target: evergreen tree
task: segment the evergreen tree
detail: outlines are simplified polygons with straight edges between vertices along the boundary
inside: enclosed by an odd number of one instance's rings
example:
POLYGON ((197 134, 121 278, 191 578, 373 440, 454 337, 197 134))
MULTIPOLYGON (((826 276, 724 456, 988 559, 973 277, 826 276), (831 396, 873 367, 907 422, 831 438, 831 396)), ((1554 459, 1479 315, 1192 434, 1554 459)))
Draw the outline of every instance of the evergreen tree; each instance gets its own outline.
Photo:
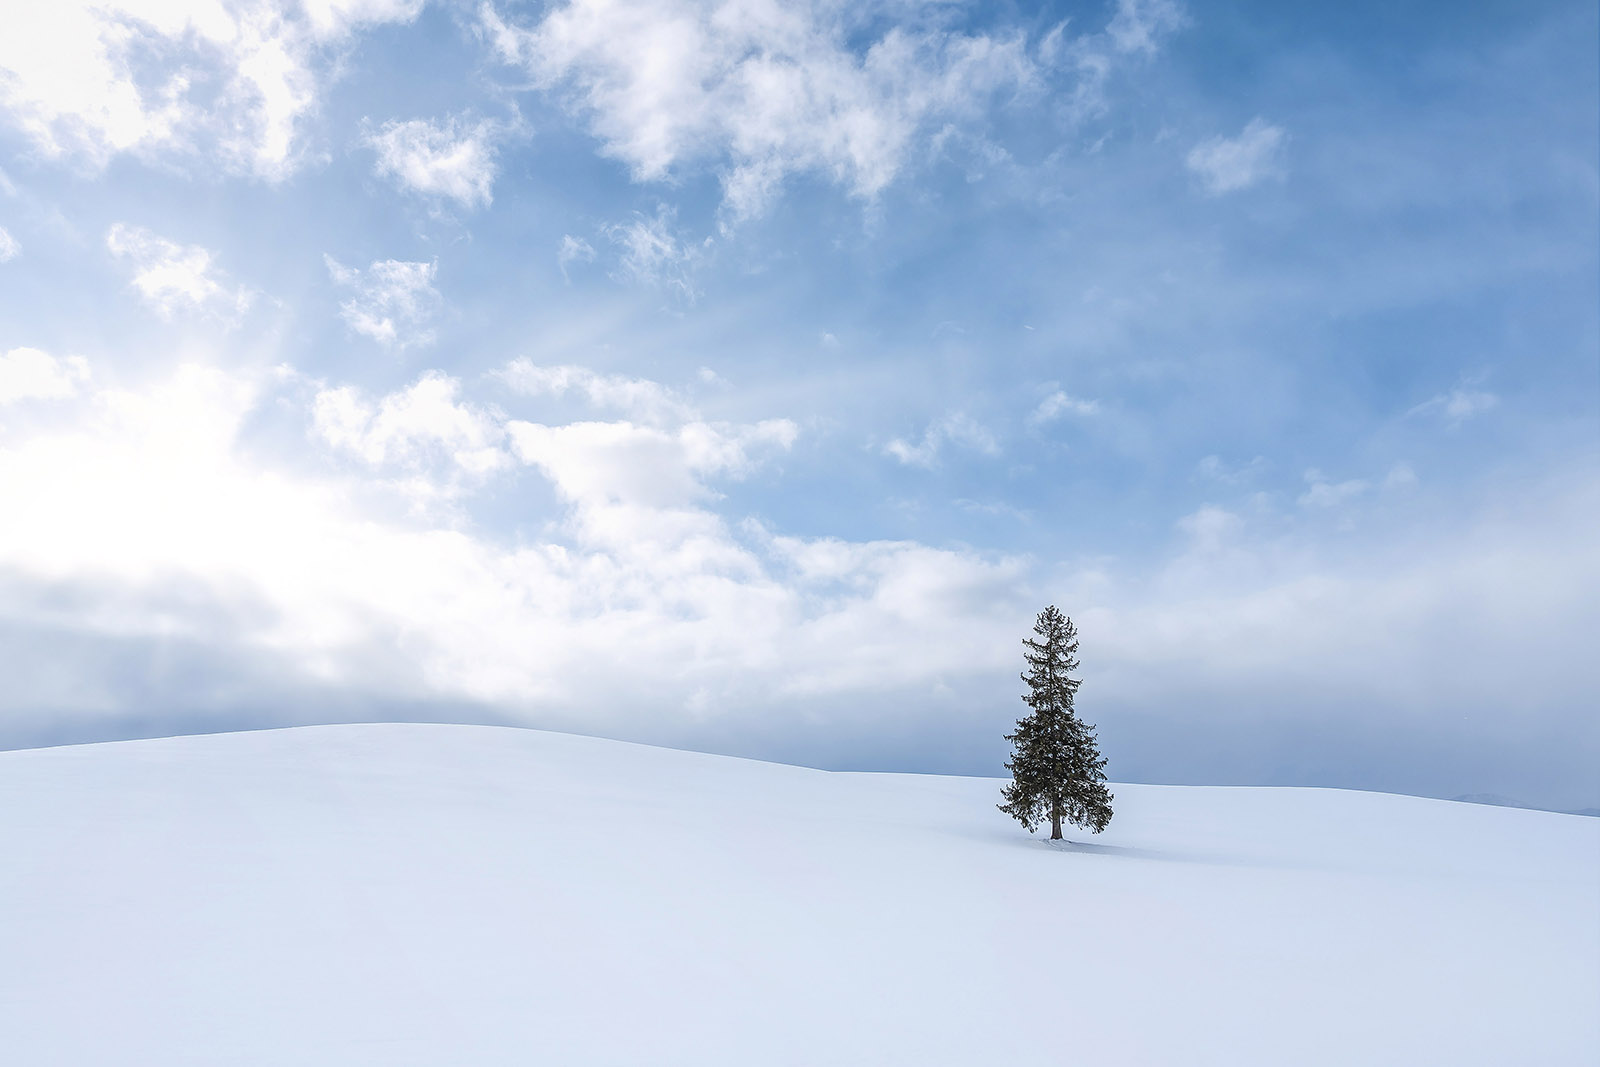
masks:
POLYGON ((1048 817, 1052 828, 1051 839, 1062 839, 1062 819, 1098 833, 1111 821, 1113 796, 1106 787, 1105 760, 1099 753, 1094 726, 1080 720, 1073 707, 1080 681, 1069 675, 1079 668, 1077 632, 1072 622, 1052 605, 1038 615, 1034 629, 1038 639, 1024 639, 1027 672, 1021 676, 1029 690, 1022 698, 1031 710, 1005 738, 1013 743, 1013 757, 1006 765, 1014 781, 1003 789, 1001 809, 1015 818, 1031 832, 1048 817))

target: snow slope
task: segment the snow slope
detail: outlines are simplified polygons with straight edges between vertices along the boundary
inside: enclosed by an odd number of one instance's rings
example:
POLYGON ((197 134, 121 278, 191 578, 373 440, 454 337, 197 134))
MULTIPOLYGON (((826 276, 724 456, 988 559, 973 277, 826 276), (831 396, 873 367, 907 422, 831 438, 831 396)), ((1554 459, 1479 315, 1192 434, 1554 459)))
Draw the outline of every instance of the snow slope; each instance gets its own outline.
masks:
POLYGON ((995 810, 997 780, 881 774, 840 774, 540 732, 462 726, 365 725, 204 736, 0 753, 0 1041, 14 1064, 1113 1064, 1594 1064, 1600 1061, 1600 820, 1359 792, 1307 789, 1119 786, 1113 826, 1090 843, 1061 848, 1030 837, 995 810))

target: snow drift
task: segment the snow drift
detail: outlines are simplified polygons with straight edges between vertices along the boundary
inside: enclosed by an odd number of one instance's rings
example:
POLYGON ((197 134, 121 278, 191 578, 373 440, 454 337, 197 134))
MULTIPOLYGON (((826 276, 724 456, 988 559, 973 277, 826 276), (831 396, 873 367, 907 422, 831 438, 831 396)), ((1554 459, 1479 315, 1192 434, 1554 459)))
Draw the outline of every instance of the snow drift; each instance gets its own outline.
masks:
POLYGON ((366 725, 203 736, 0 753, 0 1031, 13 1064, 1210 1064, 1591 1064, 1600 1061, 1600 820, 1396 796, 1316 789, 1117 786, 1116 816, 1106 834, 1062 848, 1028 836, 996 810, 997 780, 827 772, 541 732, 461 726, 366 725))

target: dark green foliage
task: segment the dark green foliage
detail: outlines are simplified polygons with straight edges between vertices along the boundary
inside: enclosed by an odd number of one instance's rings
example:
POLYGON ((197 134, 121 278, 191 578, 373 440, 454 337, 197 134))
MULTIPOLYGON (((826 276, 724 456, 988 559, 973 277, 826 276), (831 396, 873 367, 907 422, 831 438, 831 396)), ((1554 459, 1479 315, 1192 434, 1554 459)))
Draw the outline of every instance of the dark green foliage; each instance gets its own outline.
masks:
POLYGON ((1021 676, 1030 690, 1022 698, 1031 710, 1005 738, 1013 743, 1013 757, 1006 765, 1014 780, 1001 791, 1005 802, 998 806, 1032 831, 1047 818, 1052 824, 1052 839, 1060 839, 1062 819, 1098 833, 1111 821, 1113 796, 1106 787, 1105 759, 1099 754, 1094 726, 1083 722, 1075 713, 1074 700, 1080 681, 1069 675, 1079 667, 1077 632, 1072 622, 1052 605, 1039 614, 1034 629, 1038 639, 1024 639, 1028 671, 1021 676))

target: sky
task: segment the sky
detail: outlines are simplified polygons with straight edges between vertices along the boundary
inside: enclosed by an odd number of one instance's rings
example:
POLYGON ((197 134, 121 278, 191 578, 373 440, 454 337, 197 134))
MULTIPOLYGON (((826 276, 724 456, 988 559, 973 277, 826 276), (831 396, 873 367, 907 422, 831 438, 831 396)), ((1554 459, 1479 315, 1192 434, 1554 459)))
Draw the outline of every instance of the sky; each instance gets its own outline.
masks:
POLYGON ((442 720, 542 727, 830 767, 998 775, 1020 702, 1021 642, 1044 605, 1058 604, 1082 631, 1080 714, 1097 725, 1113 781, 1341 786, 1442 796, 1488 792, 1558 809, 1600 805, 1600 28, 1593 3, 935 2, 254 0, 13 1, 0 62, 0 748, 335 721, 442 720))

